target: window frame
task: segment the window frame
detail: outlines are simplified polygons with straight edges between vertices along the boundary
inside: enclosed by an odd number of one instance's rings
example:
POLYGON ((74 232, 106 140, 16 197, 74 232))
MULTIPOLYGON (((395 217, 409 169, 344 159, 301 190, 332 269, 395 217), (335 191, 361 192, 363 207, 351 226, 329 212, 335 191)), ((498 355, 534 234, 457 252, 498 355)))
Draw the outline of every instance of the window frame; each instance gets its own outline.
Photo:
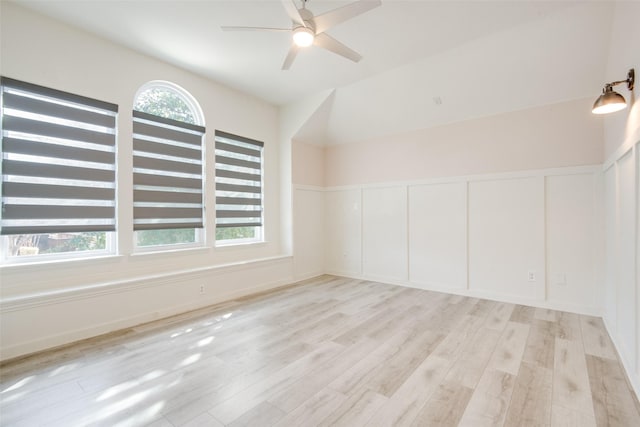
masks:
POLYGON ((257 146, 260 153, 259 159, 260 163, 260 171, 259 169, 260 179, 259 183, 260 189, 259 197, 260 203, 260 224, 255 226, 248 225, 248 227, 252 227, 256 230, 254 237, 239 238, 233 239, 217 239, 218 223, 218 213, 219 211, 217 201, 219 196, 217 187, 218 181, 218 161, 214 161, 214 185, 216 188, 216 225, 214 235, 215 247, 218 248, 265 243, 265 234, 264 195, 264 168, 265 164, 264 151, 264 142, 252 139, 216 129, 214 133, 214 151, 217 150, 218 137, 228 140, 235 140, 242 144, 251 144, 255 150, 257 146))
MULTIPOLYGON (((112 146, 111 150, 104 151, 112 154, 113 158, 112 163, 106 162, 104 158, 79 161, 61 154, 68 146, 62 143, 65 140, 74 141, 78 144, 91 145, 91 141, 87 141, 65 135, 62 139, 54 134, 36 132, 34 137, 26 136, 25 141, 50 144, 52 148, 61 147, 56 151, 49 151, 48 147, 40 156, 57 158, 55 164, 64 165, 65 159, 76 166, 83 167, 82 161, 95 162, 105 165, 111 165, 113 173, 113 181, 110 181, 113 189, 113 198, 96 198, 96 200, 104 200, 112 203, 113 215, 111 229, 84 231, 60 231, 61 224, 57 231, 42 229, 40 233, 9 234, 0 236, 0 265, 7 265, 45 262, 63 260, 75 260, 116 255, 116 247, 118 192, 117 182, 118 124, 118 105, 112 103, 35 84, 2 76, 2 90, 0 90, 0 105, 4 106, 4 87, 7 86, 9 92, 15 91, 21 98, 33 102, 31 110, 27 109, 28 103, 19 104, 18 111, 24 112, 15 117, 21 117, 25 114, 36 117, 49 117, 54 120, 42 120, 41 122, 53 126, 60 125, 68 127, 64 129, 91 129, 84 126, 93 126, 94 120, 86 121, 89 114, 97 113, 106 117, 111 116, 112 123, 104 122, 98 126, 110 131, 103 134, 112 136, 112 141, 106 146, 112 146), (47 235, 63 233, 72 234, 98 232, 105 233, 105 249, 43 253, 31 255, 11 256, 9 249, 12 236, 21 235, 26 236, 47 235), (70 113, 77 110, 81 113, 70 113), (68 124, 63 123, 68 120, 68 124), (68 112, 64 113, 65 108, 68 112)), ((66 191, 53 194, 59 197, 43 198, 51 203, 55 200, 73 199, 66 191)), ((4 153, 2 146, 5 141, 4 134, 4 113, 0 122, 0 153, 4 153)), ((76 206, 81 209, 82 205, 62 203, 48 206, 76 206)), ((49 185, 36 181, 32 181, 29 185, 49 185)), ((53 185, 63 188, 71 184, 62 183, 53 185)), ((27 193, 21 197, 38 197, 27 193)), ((2 197, 3 185, 0 185, 0 198, 2 197)), ((25 137, 18 136, 16 141, 21 141, 25 137)), ((2 173, 2 164, 0 160, 0 173, 2 173)), ((52 216, 48 221, 56 218, 52 216)))
MULTIPOLYGON (((206 215, 204 214, 206 203, 206 131, 202 137, 201 151, 202 167, 202 182, 203 228, 198 228, 194 227, 194 242, 175 243, 151 245, 138 245, 138 237, 140 232, 149 231, 154 230, 132 230, 133 238, 132 242, 134 254, 138 254, 185 250, 206 247, 206 215)), ((154 80, 146 83, 137 90, 133 100, 133 111, 138 111, 135 107, 139 97, 145 92, 156 88, 170 91, 176 94, 189 109, 195 120, 195 125, 205 127, 204 115, 199 104, 193 95, 183 88, 176 84, 168 81, 160 80, 154 80)))

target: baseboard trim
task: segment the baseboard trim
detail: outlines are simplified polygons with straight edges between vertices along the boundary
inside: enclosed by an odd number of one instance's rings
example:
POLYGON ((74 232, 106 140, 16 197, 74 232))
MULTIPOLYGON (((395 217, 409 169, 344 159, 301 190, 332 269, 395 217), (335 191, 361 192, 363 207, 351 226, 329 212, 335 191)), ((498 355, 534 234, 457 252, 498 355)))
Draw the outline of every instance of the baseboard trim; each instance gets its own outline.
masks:
POLYGON ((521 297, 513 295, 496 293, 485 291, 461 288, 449 287, 441 285, 433 285, 408 281, 370 276, 356 275, 333 272, 328 274, 354 279, 380 282, 394 285, 450 294, 491 300, 496 301, 523 305, 546 309, 571 312, 573 313, 601 317, 601 312, 600 308, 587 306, 557 302, 521 297))

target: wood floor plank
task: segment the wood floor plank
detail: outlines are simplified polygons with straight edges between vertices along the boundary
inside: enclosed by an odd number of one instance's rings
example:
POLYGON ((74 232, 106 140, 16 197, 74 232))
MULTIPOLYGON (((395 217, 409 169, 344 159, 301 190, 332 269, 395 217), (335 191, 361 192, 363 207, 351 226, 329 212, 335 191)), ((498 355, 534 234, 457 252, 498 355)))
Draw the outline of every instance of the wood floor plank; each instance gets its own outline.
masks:
POLYGON ((350 426, 465 425, 547 426, 640 425, 640 407, 601 319, 550 310, 340 277, 321 276, 272 291, 185 313, 28 357, 0 364, 0 424, 14 427, 125 426, 178 427, 234 425, 287 426, 346 425, 350 426))
POLYGON ((490 360, 487 368, 499 370, 509 373, 514 376, 517 375, 523 356, 530 328, 529 326, 521 323, 508 321, 506 325, 504 331, 490 360))
POLYGON ((229 427, 249 427, 258 425, 267 427, 276 423, 286 415, 286 413, 275 406, 265 401, 263 401, 252 409, 246 412, 241 416, 230 423, 226 424, 229 427))
POLYGON ((366 426, 375 412, 387 399, 383 396, 366 388, 361 388, 347 397, 344 402, 333 411, 330 415, 317 425, 321 427, 349 427, 366 426))
POLYGON ((425 332, 417 336, 412 340, 408 340, 403 344, 402 351, 397 352, 383 362, 373 376, 371 376, 367 382, 367 387, 383 396, 389 397, 395 393, 396 391, 413 372, 416 368, 436 347, 443 337, 443 335, 436 334, 430 331, 423 331, 425 332))
POLYGON ((503 371, 496 370, 487 368, 482 376, 464 412, 460 421, 460 426, 482 426, 486 425, 497 426, 502 426, 506 418, 508 408, 515 385, 515 376, 503 371))
POLYGON ((497 303, 494 308, 489 314, 485 323, 485 327, 496 330, 501 331, 505 328, 510 318, 515 307, 515 305, 507 303, 497 303))
POLYGON ((411 425, 416 427, 423 426, 457 426, 473 393, 473 390, 462 385, 445 381, 439 385, 433 396, 427 402, 419 412, 411 425))
POLYGON ((613 360, 617 360, 617 354, 615 349, 601 319, 584 315, 580 317, 580 322, 584 345, 585 353, 591 355, 606 358, 613 360))
POLYGON ((548 321, 553 322, 557 321, 556 320, 556 311, 550 309, 540 308, 536 308, 535 310, 534 317, 535 319, 548 321))
POLYGON ((319 365, 304 376, 286 388, 268 398, 268 401, 285 412, 289 413, 322 390, 331 382, 341 375, 356 364, 364 359, 379 346, 379 342, 366 338, 347 347, 333 359, 319 365))
POLYGON ((452 360, 456 360, 460 354, 460 347, 471 341, 482 326, 484 322, 483 318, 471 315, 463 315, 461 321, 447 334, 434 351, 436 356, 452 360))
POLYGON ((581 412, 586 418, 594 418, 594 411, 592 399, 592 395, 584 352, 582 344, 578 342, 565 340, 556 338, 555 343, 553 394, 553 404, 571 410, 581 412))
POLYGON ((559 405, 553 404, 552 407, 552 416, 551 423, 552 427, 596 427, 596 421, 594 416, 587 415, 583 411, 570 409, 559 405))
POLYGON ((493 311, 498 304, 497 302, 489 300, 478 300, 473 306, 467 314, 479 317, 486 319, 491 312, 493 311))
POLYGON ((326 342, 315 351, 280 370, 263 381, 258 382, 226 399, 209 410, 209 413, 225 424, 229 424, 267 399, 271 396, 286 388, 292 384, 306 372, 310 369, 335 357, 342 349, 341 345, 331 342, 326 342))
POLYGON ((409 426, 417 416, 427 402, 437 390, 439 385, 447 374, 452 361, 431 354, 415 370, 412 374, 388 400, 378 410, 371 419, 370 427, 398 426, 409 426))
POLYGON ((566 312, 556 312, 556 326, 555 337, 566 340, 578 341, 582 342, 582 334, 580 322, 580 315, 566 312))
POLYGON ((523 362, 517 377, 508 410, 505 422, 505 427, 521 427, 550 426, 551 422, 553 371, 549 369, 531 363, 523 362))
POLYGON ((598 426, 624 426, 637 425, 640 419, 640 414, 638 410, 639 405, 628 385, 623 373, 618 363, 610 359, 587 355, 586 359, 596 421, 598 426))
POLYGON ((517 322, 526 324, 530 324, 534 318, 535 308, 521 305, 516 305, 513 311, 509 320, 513 322, 517 322))
POLYGON ((279 427, 298 426, 314 426, 318 425, 331 414, 336 412, 338 408, 345 402, 346 396, 329 388, 324 388, 285 416, 275 426, 279 427))
POLYGON ((547 321, 534 319, 531 324, 529 334, 523 355, 523 361, 528 362, 547 369, 553 369, 554 365, 555 347, 555 336, 553 323, 547 321))
POLYGON ((472 338, 461 346, 457 355, 457 359, 453 364, 447 375, 446 380, 451 382, 458 383, 474 390, 480 380, 501 336, 501 332, 483 327, 482 326, 472 338))

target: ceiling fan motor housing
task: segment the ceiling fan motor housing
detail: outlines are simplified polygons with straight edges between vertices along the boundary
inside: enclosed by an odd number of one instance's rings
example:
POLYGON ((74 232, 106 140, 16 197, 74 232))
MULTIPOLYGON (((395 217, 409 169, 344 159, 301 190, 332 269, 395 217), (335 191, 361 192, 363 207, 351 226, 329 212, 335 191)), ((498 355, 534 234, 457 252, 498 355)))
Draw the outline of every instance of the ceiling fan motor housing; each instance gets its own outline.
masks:
MULTIPOLYGON (((301 16, 307 28, 308 28, 312 29, 315 34, 315 26, 313 20, 314 16, 312 12, 309 10, 305 8, 301 9, 299 9, 300 16, 301 16)), ((300 27, 299 26, 295 21, 294 24, 294 28, 300 27)))

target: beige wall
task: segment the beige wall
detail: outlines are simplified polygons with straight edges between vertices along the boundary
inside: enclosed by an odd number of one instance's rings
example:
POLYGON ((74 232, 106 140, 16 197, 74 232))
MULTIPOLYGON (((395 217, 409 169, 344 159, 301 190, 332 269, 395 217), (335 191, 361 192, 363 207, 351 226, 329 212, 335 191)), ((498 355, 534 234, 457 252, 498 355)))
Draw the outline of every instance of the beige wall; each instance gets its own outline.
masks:
POLYGON ((588 98, 540 107, 400 134, 359 143, 328 146, 325 153, 325 185, 329 187, 335 186, 394 181, 427 179, 439 177, 508 172, 513 171, 599 164, 603 162, 603 126, 601 120, 594 120, 590 112, 592 100, 588 98))
POLYGON ((304 185, 324 187, 325 150, 323 146, 310 144, 294 140, 292 143, 292 181, 294 185, 304 185))
POLYGON ((616 160, 621 153, 615 151, 620 149, 625 150, 629 148, 640 139, 640 26, 639 22, 640 10, 640 2, 626 2, 618 3, 615 10, 609 52, 609 57, 605 79, 602 83, 621 80, 625 79, 629 68, 635 68, 636 78, 635 88, 632 93, 623 85, 616 86, 615 90, 624 96, 629 106, 626 110, 602 117, 605 128, 605 160, 616 160), (614 155, 616 159, 611 159, 614 155))

